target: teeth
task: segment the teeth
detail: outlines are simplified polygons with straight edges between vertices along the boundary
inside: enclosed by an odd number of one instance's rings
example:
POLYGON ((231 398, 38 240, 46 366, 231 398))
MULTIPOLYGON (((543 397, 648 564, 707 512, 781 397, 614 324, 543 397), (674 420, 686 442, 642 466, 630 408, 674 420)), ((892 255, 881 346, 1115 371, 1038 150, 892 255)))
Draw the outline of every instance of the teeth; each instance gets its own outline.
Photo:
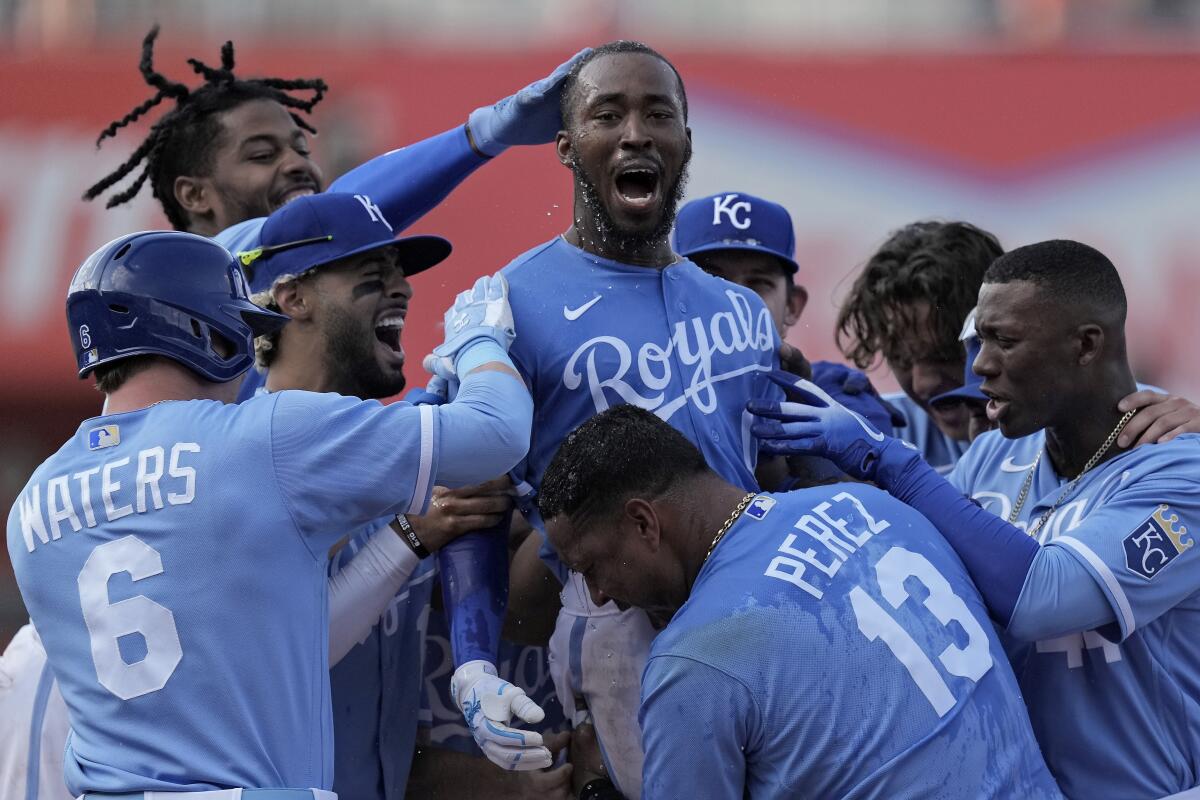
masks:
POLYGON ((392 328, 403 329, 404 325, 404 317, 389 317, 379 320, 376 324, 375 328, 392 328))

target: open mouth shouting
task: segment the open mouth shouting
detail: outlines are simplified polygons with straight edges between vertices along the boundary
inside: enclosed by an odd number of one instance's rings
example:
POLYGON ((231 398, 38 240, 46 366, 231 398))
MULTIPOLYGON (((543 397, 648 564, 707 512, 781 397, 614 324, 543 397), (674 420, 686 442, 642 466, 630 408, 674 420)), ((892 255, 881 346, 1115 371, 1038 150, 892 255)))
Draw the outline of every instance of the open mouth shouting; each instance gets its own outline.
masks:
POLYGON ((614 177, 615 205, 629 215, 644 215, 659 208, 662 193, 661 184, 661 168, 652 162, 639 161, 625 164, 618 169, 614 177))
POLYGON ((399 367, 404 364, 404 352, 401 342, 401 336, 405 323, 406 309, 394 308, 380 313, 375 320, 374 334, 377 341, 376 348, 380 356, 381 362, 399 367))

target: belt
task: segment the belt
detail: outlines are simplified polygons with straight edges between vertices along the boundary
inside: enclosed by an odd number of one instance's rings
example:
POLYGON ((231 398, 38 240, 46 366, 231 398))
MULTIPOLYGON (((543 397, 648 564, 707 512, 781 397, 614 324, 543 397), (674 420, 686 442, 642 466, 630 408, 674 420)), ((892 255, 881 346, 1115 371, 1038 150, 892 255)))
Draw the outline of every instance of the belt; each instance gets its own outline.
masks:
POLYGON ((330 791, 315 789, 239 789, 173 792, 169 791, 155 791, 120 793, 105 793, 89 792, 82 795, 79 800, 312 800, 337 800, 337 794, 330 791))

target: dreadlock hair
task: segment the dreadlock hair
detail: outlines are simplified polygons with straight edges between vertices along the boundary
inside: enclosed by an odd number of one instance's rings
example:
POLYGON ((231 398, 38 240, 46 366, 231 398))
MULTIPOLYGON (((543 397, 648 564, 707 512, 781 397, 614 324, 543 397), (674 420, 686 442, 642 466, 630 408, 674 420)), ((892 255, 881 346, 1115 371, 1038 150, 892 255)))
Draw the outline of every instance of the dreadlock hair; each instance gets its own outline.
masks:
MULTIPOLYGON (((97 147, 166 99, 174 100, 175 106, 152 126, 147 136, 126 162, 86 191, 82 199, 91 201, 122 180, 144 162, 145 167, 131 184, 108 199, 106 209, 129 202, 149 178, 154 197, 159 201, 171 225, 178 230, 188 230, 188 215, 175 198, 174 183, 179 175, 206 175, 211 171, 213 151, 221 133, 217 115, 251 100, 267 99, 309 115, 328 89, 323 79, 241 78, 234 75, 234 48, 230 40, 221 47, 221 66, 215 69, 195 58, 187 59, 194 72, 202 76, 205 82, 194 90, 166 78, 153 68, 153 46, 160 28, 156 24, 144 38, 139 69, 147 84, 156 90, 155 94, 123 117, 109 124, 100 134, 96 142, 97 147), (313 92, 306 101, 288 93, 296 90, 313 92)), ((295 111, 289 111, 291 118, 301 128, 315 135, 316 129, 295 111)))
POLYGON ((840 308, 836 325, 836 342, 844 355, 862 369, 872 367, 881 354, 888 361, 904 363, 921 356, 951 361, 964 357, 958 335, 969 311, 975 306, 985 270, 1004 252, 996 236, 966 222, 920 221, 896 230, 867 262, 840 308), (914 304, 926 302, 930 310, 924 324, 935 344, 935 352, 920 354, 907 352, 905 332, 913 330, 917 323, 914 304))

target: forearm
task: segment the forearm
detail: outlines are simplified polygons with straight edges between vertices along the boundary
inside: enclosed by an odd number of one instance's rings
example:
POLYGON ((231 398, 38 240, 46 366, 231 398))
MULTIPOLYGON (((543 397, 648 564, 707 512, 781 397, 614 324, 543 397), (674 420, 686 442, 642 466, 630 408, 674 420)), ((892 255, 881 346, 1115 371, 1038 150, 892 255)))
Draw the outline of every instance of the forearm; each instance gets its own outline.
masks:
POLYGON ((1006 631, 1018 640, 1036 641, 1094 629, 1117 621, 1115 613, 1104 593, 1081 562, 1064 547, 1053 543, 1039 549, 1029 569, 1024 585, 1006 631))
POLYGON ((499 642, 507 604, 509 571, 507 541, 509 522, 507 518, 495 527, 463 535, 440 550, 438 556, 444 602, 448 620, 452 655, 455 667, 476 660, 483 660, 495 665, 497 661, 499 642))
POLYGON ((381 155, 347 172, 330 185, 329 191, 366 194, 382 209, 388 221, 397 232, 406 228, 437 205, 477 168, 489 160, 475 152, 468 141, 464 125, 460 125, 442 133, 381 155))
POLYGON ((994 618, 1004 626, 1008 625, 1032 564, 1039 551, 1039 545, 1022 530, 978 506, 938 474, 914 451, 893 440, 882 450, 876 480, 880 486, 921 513, 934 524, 962 560, 994 618))
POLYGON ((504 350, 494 342, 482 339, 464 350, 456 363, 462 382, 454 401, 434 409, 439 416, 441 436, 436 483, 451 487, 480 483, 505 473, 517 464, 528 450, 534 402, 504 350))
POLYGON ((340 661, 356 644, 364 639, 419 563, 417 556, 389 526, 383 526, 372 535, 366 544, 343 569, 329 579, 329 662, 331 667, 340 661))

